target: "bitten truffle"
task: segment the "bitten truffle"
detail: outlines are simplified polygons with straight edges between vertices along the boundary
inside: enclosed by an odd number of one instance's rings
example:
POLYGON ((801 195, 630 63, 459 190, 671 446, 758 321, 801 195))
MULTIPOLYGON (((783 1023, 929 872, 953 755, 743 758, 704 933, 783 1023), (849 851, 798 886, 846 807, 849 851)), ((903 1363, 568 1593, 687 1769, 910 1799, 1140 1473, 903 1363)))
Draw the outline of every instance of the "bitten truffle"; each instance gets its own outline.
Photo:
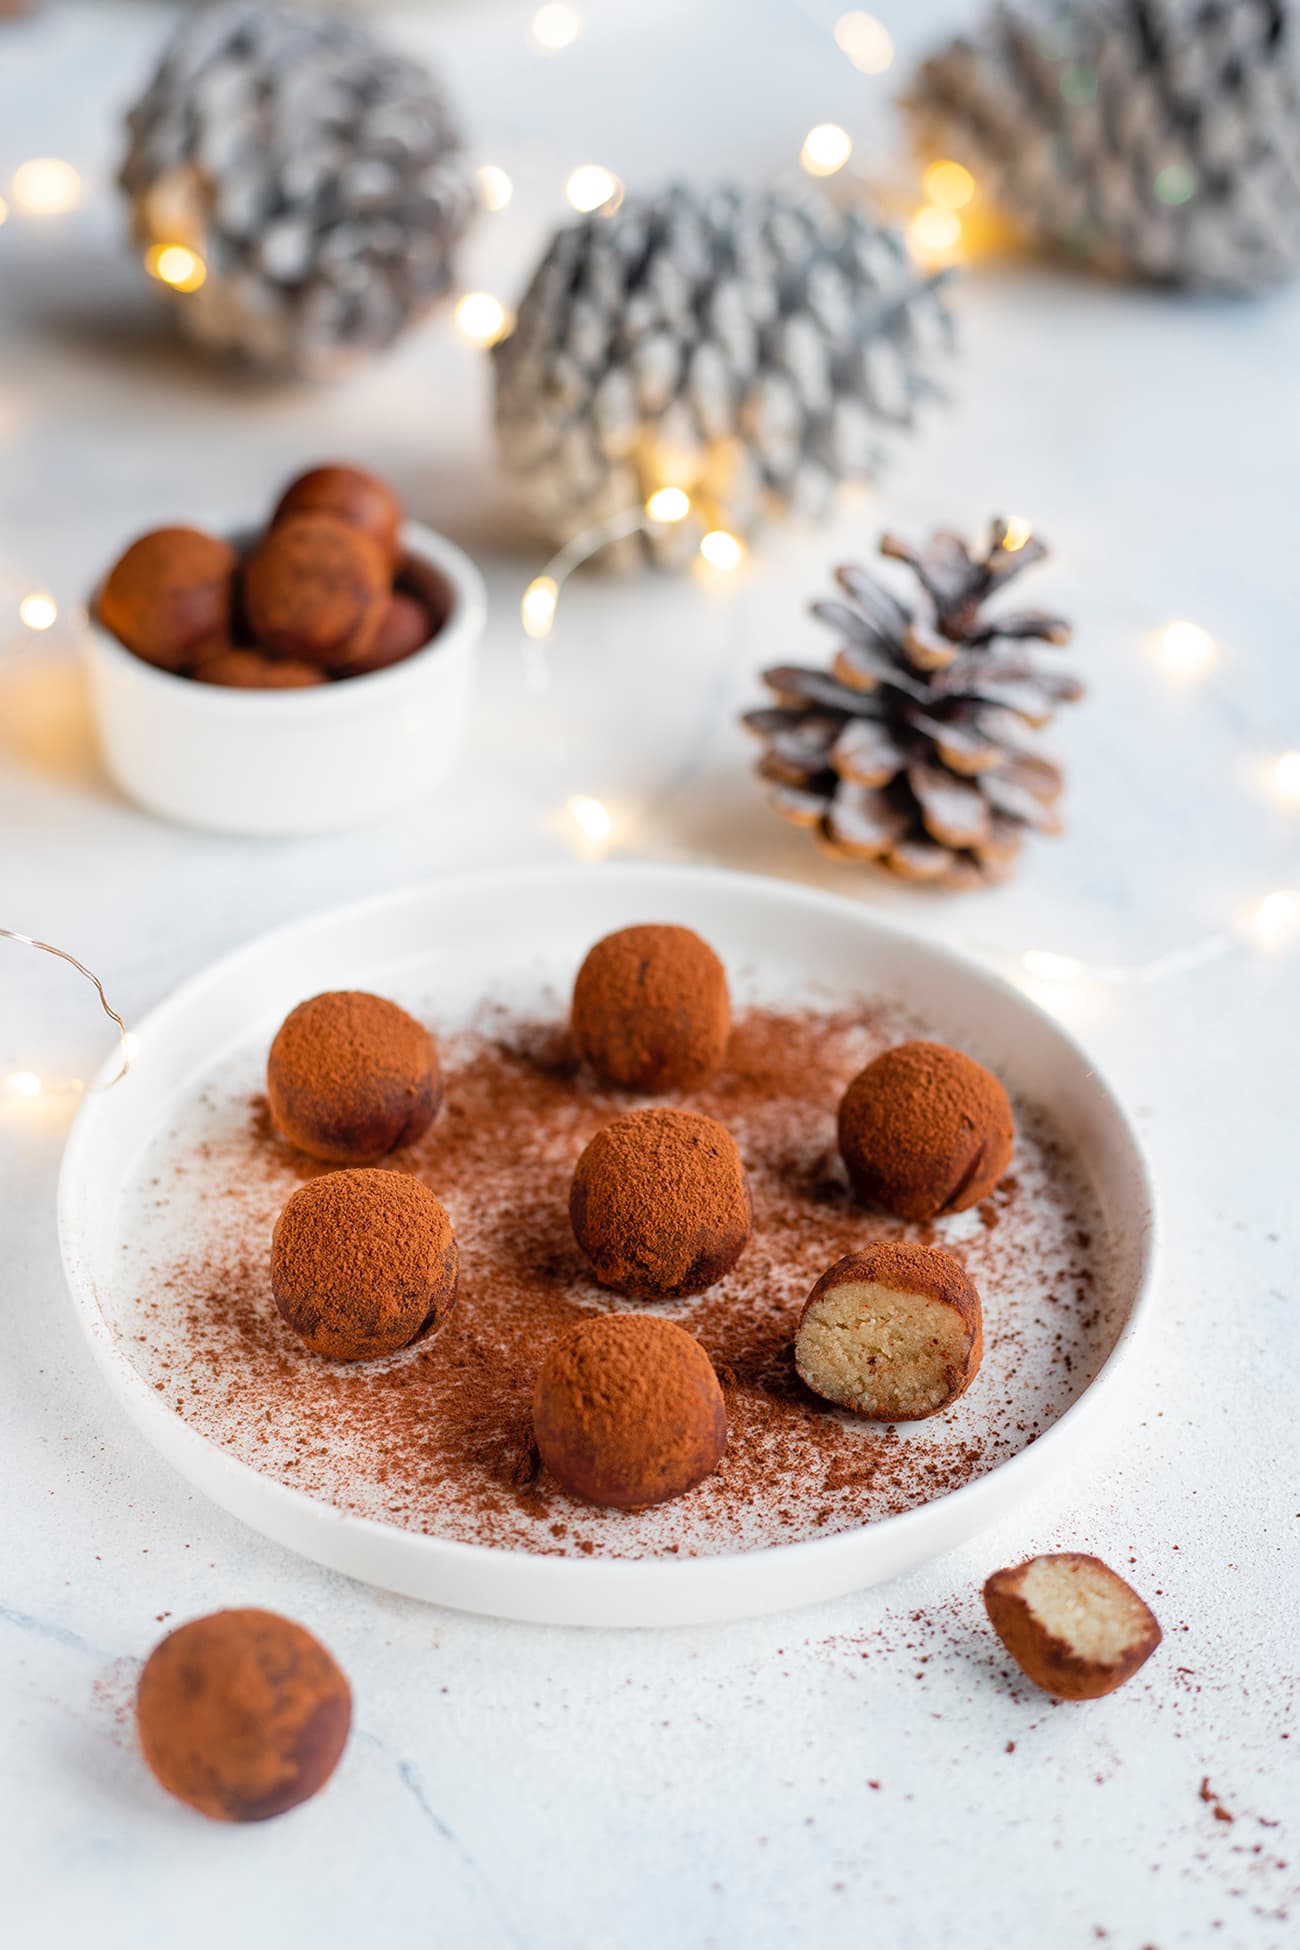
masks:
POLYGON ((615 1120, 592 1139, 580 1158, 571 1187, 570 1214, 575 1236, 600 1283, 646 1300, 697 1294, 724 1276, 738 1260, 752 1233, 752 1206, 745 1172, 736 1144, 725 1127, 705 1115, 655 1107, 633 1112, 615 1120))
POLYGON ((341 669, 372 651, 390 601, 390 566, 382 548, 370 535, 327 514, 303 514, 286 517, 271 528, 250 554, 244 568, 242 584, 245 615, 260 646, 277 655, 301 659, 329 669, 341 669))
POLYGON ((1150 1609, 1125 1581, 1094 1556, 1074 1552, 1033 1557, 1016 1567, 995 1572, 985 1583, 983 1595, 989 1619, 1008 1653, 1037 1687, 1068 1701, 1099 1698, 1117 1689, 1135 1674, 1162 1641, 1161 1629, 1150 1609))
POLYGON ((1010 1103, 1000 1081, 972 1059, 944 1045, 914 1040, 888 1050, 869 1064, 848 1086, 838 1112, 839 1149, 856 1193, 862 1200, 908 1220, 922 1222, 975 1205, 990 1193, 1012 1160, 1014 1128, 1010 1103))
POLYGON ((660 1318, 627 1314, 599 1316, 582 1321, 552 1345, 541 1368, 534 1396, 534 1429, 540 1457, 556 1481, 570 1494, 599 1505, 627 1510, 659 1503, 693 1489, 717 1467, 725 1448, 727 1429, 723 1395, 708 1356, 695 1338, 672 1322, 660 1318))
POLYGON ((254 1822, 281 1814, 314 1796, 330 1778, 346 1745, 351 1719, 351 1694, 346 1678, 326 1648, 304 1628, 274 1613, 252 1608, 222 1611, 183 1625, 163 1639, 144 1664, 137 1693, 137 1726, 145 1761, 166 1791, 215 1820, 254 1822))
POLYGON ((272 516, 272 525, 292 515, 308 513, 330 515, 369 535, 382 549, 390 567, 395 566, 400 550, 400 530, 405 515, 401 502, 384 480, 359 468, 344 464, 327 464, 309 470, 293 481, 285 490, 272 516))
POLYGON ((113 567, 100 591, 97 607, 100 621, 128 648, 144 660, 176 673, 187 669, 199 640, 229 628, 237 553, 225 542, 191 528, 174 527, 156 530, 137 539, 113 567))
POLYGON ((603 1078, 622 1087, 650 1093, 689 1089, 706 1081, 721 1066, 730 1033, 730 1005, 725 968, 710 946, 689 928, 664 924, 646 924, 622 929, 598 941, 585 958, 575 983, 571 1015, 572 1035, 577 1048, 603 1078))
POLYGON ((440 1324, 454 1305, 458 1280, 458 1251, 448 1215, 438 1198, 417 1179, 391 1170, 362 1169, 327 1173, 305 1184, 289 1199, 274 1227, 271 1252, 272 1289, 279 1313, 313 1352, 340 1361, 369 1360, 397 1351, 440 1324))
POLYGON ((300 1149, 326 1162, 357 1165, 371 1163, 420 1137, 432 1122, 442 1100, 442 1082, 435 1041, 426 1028, 393 1002, 364 992, 341 991, 324 993, 297 1006, 284 1021, 271 1046, 266 1084, 272 1119, 283 1136, 300 1149))
POLYGON ((915 1242, 879 1243, 840 1259, 818 1281, 804 1306, 795 1344, 796 1368, 806 1384, 823 1398, 871 1419, 890 1421, 923 1419, 946 1408, 965 1391, 978 1370, 982 1356, 982 1315, 979 1294, 956 1259, 944 1252, 915 1242))

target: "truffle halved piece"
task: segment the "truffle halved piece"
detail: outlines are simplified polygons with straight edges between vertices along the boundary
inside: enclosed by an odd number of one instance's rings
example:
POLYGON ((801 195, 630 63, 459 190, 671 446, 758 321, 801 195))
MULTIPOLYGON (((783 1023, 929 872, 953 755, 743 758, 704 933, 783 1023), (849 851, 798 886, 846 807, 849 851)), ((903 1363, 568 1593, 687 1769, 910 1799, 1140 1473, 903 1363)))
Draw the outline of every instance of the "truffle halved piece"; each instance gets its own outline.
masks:
POLYGON ((296 1147, 328 1163, 367 1165, 418 1139, 429 1127, 442 1101, 443 1088, 435 1041, 427 1029, 394 1002, 362 991, 331 991, 297 1005, 275 1036, 268 1058, 267 1087, 271 1115, 276 1128, 296 1147))
POLYGON ((625 1114, 596 1134, 580 1157, 571 1186, 570 1215, 575 1236, 600 1283, 639 1298, 669 1298, 697 1294, 724 1276, 735 1265, 752 1234, 752 1207, 747 1179, 736 1143, 724 1126, 702 1114, 664 1108, 651 1108, 625 1114))
POLYGON ((284 1813, 315 1795, 331 1777, 346 1744, 352 1714, 349 1682, 325 1647, 301 1626, 277 1614, 257 1609, 234 1609, 195 1619, 172 1632, 151 1652, 140 1677, 136 1705, 138 1733, 146 1762, 165 1790, 215 1820, 254 1822, 284 1813))
POLYGON ((711 1362, 698 1341, 676 1324, 659 1317, 611 1314, 584 1319, 551 1346, 540 1370, 534 1397, 534 1430, 541 1459, 562 1488, 589 1502, 606 1507, 633 1509, 659 1503, 692 1489, 715 1469, 724 1451, 727 1432, 724 1399, 711 1362))
POLYGON ((346 464, 322 464, 298 476, 284 491, 272 515, 272 526, 287 517, 306 513, 327 514, 367 534, 381 546, 389 563, 395 566, 400 552, 400 532, 404 516, 402 503, 386 482, 365 470, 346 464))
POLYGON ((375 643, 389 605, 392 572, 383 548, 371 535, 328 514, 307 513, 286 516, 270 528, 248 556, 241 581, 245 614, 259 645, 276 655, 308 661, 328 669, 344 669, 352 660, 366 657, 375 643))
POLYGON ((227 542, 189 527, 171 527, 152 531, 138 538, 115 563, 98 594, 97 611, 100 622, 140 658, 176 674, 187 669, 201 640, 229 629, 238 556, 227 542))
POLYGON ((796 1367, 804 1382, 820 1396, 867 1418, 888 1421, 924 1419, 946 1408, 964 1392, 979 1369, 983 1348, 980 1296, 957 1260, 945 1252, 915 1242, 880 1243, 841 1258, 817 1282, 803 1308, 795 1344, 796 1367))
POLYGON ((1010 1102, 999 1080, 965 1054, 936 1042, 912 1041, 894 1047, 872 1061, 850 1083, 841 1102, 838 1119, 839 1148, 856 1193, 863 1200, 907 1220, 922 1222, 975 1205, 993 1189, 1012 1160, 1014 1125, 1010 1102))
POLYGON ((651 1093, 690 1089, 708 1080, 722 1064, 730 1032, 730 1006, 726 972, 719 958, 703 939, 690 928, 666 924, 644 924, 621 929, 603 938, 589 950, 575 981, 571 1015, 573 1042, 601 1077, 621 1087, 651 1093))
POLYGON ((1148 1606, 1128 1584, 1095 1556, 1075 1552, 1036 1556, 1015 1567, 997 1571, 985 1583, 983 1597, 991 1624, 1010 1655, 1037 1687, 1068 1701, 1099 1698, 1115 1690, 1135 1674, 1161 1642, 1162 1630, 1148 1606))
POLYGON ((372 1360, 405 1347, 441 1323, 455 1303, 458 1281, 458 1251, 449 1216, 437 1197, 416 1178, 390 1170, 351 1170, 324 1174, 299 1188, 281 1211, 273 1232, 271 1252, 272 1291, 281 1316, 315 1354, 342 1361, 372 1360))

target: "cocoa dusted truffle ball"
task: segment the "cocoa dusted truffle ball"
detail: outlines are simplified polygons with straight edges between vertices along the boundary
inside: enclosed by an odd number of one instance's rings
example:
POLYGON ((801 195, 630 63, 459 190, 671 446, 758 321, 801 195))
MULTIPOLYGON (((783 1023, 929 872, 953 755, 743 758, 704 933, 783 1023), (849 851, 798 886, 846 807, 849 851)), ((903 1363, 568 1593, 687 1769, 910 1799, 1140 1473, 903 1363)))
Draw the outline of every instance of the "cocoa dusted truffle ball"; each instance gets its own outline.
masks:
POLYGON ((351 660, 364 658, 372 649, 387 610, 390 592, 390 567, 381 545, 363 531, 326 514, 289 515, 271 528, 249 555, 243 573, 243 600, 248 622, 260 646, 277 655, 302 659, 329 669, 345 668, 351 660))
POLYGON ((691 929, 666 923, 631 926, 606 936, 589 951, 575 982, 571 1016, 572 1035, 577 1048, 603 1078, 623 1087, 649 1093, 688 1089, 705 1082, 721 1066, 730 1033, 730 1005, 725 968, 713 950, 691 929))
POLYGON ((746 1175, 735 1141, 725 1127, 706 1115, 654 1107, 617 1118, 590 1141, 579 1160, 571 1188, 570 1213, 575 1236, 600 1283, 640 1298, 669 1298, 697 1294, 720 1279, 734 1266, 752 1235, 752 1208, 746 1175))
POLYGON ((316 687, 327 681, 320 668, 299 661, 271 659, 254 650, 230 645, 213 648, 213 640, 208 638, 196 653, 193 674, 196 681, 221 687, 258 690, 316 687))
POLYGON ((887 1051, 867 1066, 848 1086, 838 1112, 839 1149, 858 1197, 904 1219, 922 1222, 977 1204, 993 1189, 1011 1162, 1014 1142, 1013 1114, 1004 1088, 990 1072, 962 1053, 941 1044, 913 1040, 887 1051))
POLYGON ((272 526, 288 516, 309 513, 330 515, 371 536, 382 548, 390 567, 396 564, 400 549, 400 531, 404 517, 403 505, 387 483, 369 472, 347 464, 325 464, 309 470, 293 481, 285 490, 272 516, 272 526))
POLYGON ((983 1349, 981 1301, 959 1261, 943 1251, 914 1242, 879 1243, 842 1258, 819 1279, 803 1308, 795 1346, 796 1366, 804 1382, 820 1396, 865 1417, 889 1422, 927 1418, 952 1404, 966 1389, 979 1369, 983 1349))
POLYGON ((137 1726, 145 1760, 163 1788, 195 1809, 216 1820, 254 1822, 284 1813, 315 1795, 328 1782, 344 1750, 351 1722, 351 1695, 347 1680, 327 1649, 302 1627, 274 1612, 237 1608, 195 1620, 170 1633, 153 1651, 142 1670, 137 1696, 137 1726))
POLYGON ((373 646, 364 658, 354 659, 338 675, 350 678, 375 672, 405 659, 430 640, 435 632, 434 619, 423 603, 411 594, 398 589, 392 596, 373 646))
POLYGON ((696 1339, 671 1321, 639 1315, 606 1315, 583 1320, 550 1348, 540 1372, 534 1396, 534 1429, 540 1457, 556 1481, 571 1494, 598 1505, 626 1510, 656 1504, 692 1489, 715 1469, 725 1449, 727 1429, 723 1395, 707 1354, 696 1339))
POLYGON ((1010 1655, 1035 1685, 1063 1700, 1103 1698, 1130 1679, 1161 1643, 1162 1631, 1150 1608, 1128 1584, 1095 1556, 1073 1552, 1039 1556, 991 1575, 983 1588, 984 1603, 992 1626, 1010 1655))
POLYGON ((97 607, 100 622, 140 658, 175 673, 187 669, 199 640, 229 628, 237 554, 227 543, 192 528, 174 527, 153 531, 136 540, 114 566, 100 590, 97 607))
POLYGON ((333 1164, 369 1164, 420 1137, 430 1125, 442 1100, 442 1083, 435 1042, 426 1028, 393 1002, 364 992, 339 991, 322 994, 295 1007, 277 1032, 268 1057, 267 1087, 272 1120, 285 1138, 310 1155, 333 1164))
POLYGON ((448 1213, 434 1194, 418 1180, 391 1170, 362 1169, 327 1173, 303 1185, 288 1201, 274 1227, 271 1251, 272 1290, 280 1314, 313 1352, 340 1361, 369 1360, 398 1351, 441 1323, 454 1305, 458 1280, 458 1252, 448 1213))

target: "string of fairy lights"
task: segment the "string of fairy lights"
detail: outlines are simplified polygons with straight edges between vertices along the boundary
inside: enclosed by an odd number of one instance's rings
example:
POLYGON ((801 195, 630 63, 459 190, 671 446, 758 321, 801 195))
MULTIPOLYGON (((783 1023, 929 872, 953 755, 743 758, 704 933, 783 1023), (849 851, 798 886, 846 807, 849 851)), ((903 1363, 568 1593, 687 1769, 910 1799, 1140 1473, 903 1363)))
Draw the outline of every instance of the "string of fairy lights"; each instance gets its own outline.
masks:
MULTIPOLYGON (((1029 949, 1013 958, 1012 973, 1036 993, 1086 983, 1105 988, 1143 988, 1191 971, 1248 945, 1269 953, 1300 939, 1300 886, 1270 891, 1234 923, 1191 945, 1135 965, 1101 965, 1045 949, 1029 949)), ((577 569, 614 543, 682 523, 693 511, 688 485, 659 486, 640 507, 629 508, 571 538, 527 585, 520 604, 528 685, 543 690, 549 681, 548 651, 565 585, 577 569)), ((918 265, 932 270, 971 256, 996 227, 970 171, 954 160, 938 159, 925 169, 905 221, 909 248, 918 265)), ((19 163, 0 197, 0 222, 52 222, 75 211, 86 195, 82 177, 70 162, 45 155, 19 163)), ((1177 618, 1156 631, 1148 647, 1156 666, 1172 686, 1194 686, 1211 678, 1219 662, 1219 647, 1210 632, 1193 621, 1177 618)), ((852 9, 837 16, 830 31, 837 52, 865 77, 883 77, 894 62, 894 43, 887 25, 871 13, 852 9)), ((487 349, 508 335, 515 323, 511 308, 493 292, 467 289, 454 301, 454 328, 465 343, 487 349)), ((590 794, 573 794, 561 810, 561 822, 579 853, 597 859, 620 842, 618 822, 606 803, 590 794)), ((98 974, 66 950, 15 930, 0 927, 0 938, 67 962, 96 989, 101 1009, 117 1028, 121 1063, 102 1088, 111 1088, 126 1076, 139 1049, 139 1040, 109 1002, 98 974)), ((580 215, 613 216, 624 200, 625 186, 613 171, 593 160, 570 168, 562 186, 566 202, 580 215)), ((566 0, 548 0, 530 17, 528 44, 541 59, 560 56, 580 40, 586 28, 582 12, 566 0)), ((0 611, 16 617, 20 636, 41 637, 59 621, 59 605, 50 590, 26 587, 10 572, 0 577, 0 611)), ((812 179, 830 178, 850 166, 855 150, 849 131, 836 122, 821 122, 807 130, 797 156, 802 171, 812 179)), ((186 243, 155 242, 143 260, 150 275, 181 295, 199 290, 208 275, 201 254, 186 243)), ((1255 783, 1278 806, 1300 811, 1300 750, 1284 750, 1258 759, 1255 783)), ((91 1087, 79 1079, 49 1080, 26 1068, 0 1074, 0 1104, 22 1104, 49 1097, 80 1097, 91 1087)), ((701 568, 724 578, 741 568, 746 555, 744 540, 722 528, 706 528, 696 544, 701 568)), ((487 161, 474 172, 480 203, 489 216, 509 209, 514 195, 513 177, 499 163, 487 161)), ((1028 540, 1029 522, 1014 517, 1013 530, 1028 540)))

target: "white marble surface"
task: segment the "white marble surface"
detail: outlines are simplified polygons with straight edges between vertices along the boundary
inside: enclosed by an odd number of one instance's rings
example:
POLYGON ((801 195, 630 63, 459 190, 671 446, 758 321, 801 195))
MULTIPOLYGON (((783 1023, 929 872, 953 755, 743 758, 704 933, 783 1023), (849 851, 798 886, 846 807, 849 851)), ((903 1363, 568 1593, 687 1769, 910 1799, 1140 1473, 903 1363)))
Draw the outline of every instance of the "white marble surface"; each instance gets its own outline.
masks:
MULTIPOLYGON (((48 585, 68 608, 119 541, 162 518, 241 516, 304 459, 341 451, 395 472, 415 510, 477 553, 494 595, 475 738, 455 788, 387 828, 306 844, 229 843, 162 826, 115 798, 96 762, 70 634, 0 631, 0 919, 88 956, 128 1017, 252 932, 325 903, 439 872, 563 857, 574 842, 557 810, 574 791, 606 797, 626 856, 707 859, 838 887, 933 935, 1006 960, 1031 947, 1130 968, 1223 933, 1225 953, 1157 983, 1073 982, 1050 993, 1140 1120, 1161 1188, 1168 1245, 1157 1317, 1113 1442, 1087 1469, 971 1546, 900 1584, 811 1613, 720 1630, 618 1636, 534 1630, 432 1611, 351 1585, 265 1544, 186 1491, 125 1425, 78 1340, 58 1268, 52 1196, 70 1100, 0 1105, 4 1353, 0 1366, 0 1854, 15 1942, 226 1943, 339 1944, 363 1938, 549 1950, 830 1943, 1281 1947, 1296 1940, 1296 1535, 1296 952, 1261 953, 1239 924, 1264 894, 1300 880, 1300 824, 1261 788, 1262 761, 1300 740, 1298 292, 1240 307, 1132 293, 1029 267, 980 268, 961 292, 965 345, 953 395, 875 497, 825 533, 777 536, 731 584, 583 582, 564 603, 553 691, 541 706, 521 686, 515 603, 538 558, 505 510, 490 458, 484 362, 435 324, 366 376, 324 395, 273 391, 196 366, 118 248, 114 118, 146 70, 164 8, 62 5, 0 35, 0 182, 30 154, 66 155, 87 173, 87 201, 73 217, 0 229, 0 555, 21 586, 48 585), (825 649, 804 610, 834 560, 869 551, 879 524, 975 523, 996 508, 1028 511, 1058 548, 1038 593, 1076 615, 1091 697, 1054 735, 1072 771, 1069 837, 1039 847, 1016 884, 978 901, 909 897, 835 869, 757 808, 734 718, 763 662, 825 649), (134 1755, 127 1712, 136 1665, 167 1622, 239 1601, 281 1607, 325 1636, 356 1683, 358 1730, 331 1791, 286 1821, 239 1832, 210 1826, 162 1797, 134 1755), (1092 1548, 1132 1575, 1165 1624, 1165 1646, 1138 1680, 1107 1703, 1057 1708, 1009 1675, 977 1602, 982 1576, 1036 1547, 1092 1548), (1173 615, 1200 620, 1221 645, 1209 680, 1178 688, 1152 663, 1147 633, 1173 615)), ((810 123, 832 117, 883 149, 882 85, 857 78, 827 38, 834 7, 588 0, 584 40, 546 63, 527 49, 527 7, 469 4, 401 15, 395 31, 441 51, 482 157, 512 171, 517 200, 478 234, 466 281, 507 293, 520 283, 572 164, 598 159, 628 178, 784 172, 810 123)), ((0 1067, 80 1074, 103 1053, 102 1024, 76 978, 8 948, 0 967, 0 1067)), ((962 6, 885 8, 905 53, 962 6)))

